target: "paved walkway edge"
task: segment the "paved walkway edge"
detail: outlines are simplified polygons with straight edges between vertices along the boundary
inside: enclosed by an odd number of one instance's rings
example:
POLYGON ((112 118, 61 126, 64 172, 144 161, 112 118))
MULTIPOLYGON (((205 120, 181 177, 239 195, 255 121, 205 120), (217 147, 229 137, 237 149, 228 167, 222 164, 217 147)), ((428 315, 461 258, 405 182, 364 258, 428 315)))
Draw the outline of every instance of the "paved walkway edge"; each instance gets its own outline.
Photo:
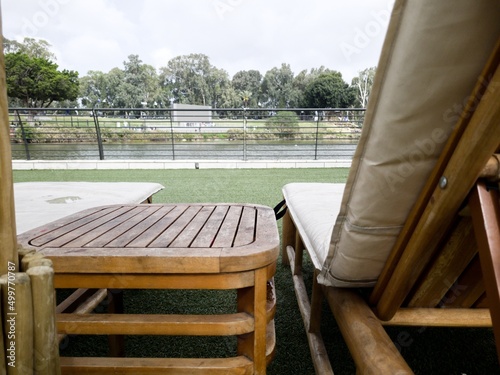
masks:
POLYGON ((12 160, 13 170, 42 170, 46 169, 81 170, 131 169, 222 169, 227 168, 231 169, 280 168, 332 168, 336 167, 345 168, 349 168, 351 164, 351 160, 254 160, 250 161, 234 160, 187 160, 171 161, 149 160, 105 160, 101 161, 91 160, 12 160))
POLYGON ((57 169, 70 170, 96 170, 119 169, 222 169, 226 168, 233 169, 300 168, 349 168, 351 164, 351 160, 254 160, 250 161, 234 160, 181 160, 177 161, 145 160, 105 160, 101 161, 91 160, 12 160, 13 170, 53 170, 57 169))

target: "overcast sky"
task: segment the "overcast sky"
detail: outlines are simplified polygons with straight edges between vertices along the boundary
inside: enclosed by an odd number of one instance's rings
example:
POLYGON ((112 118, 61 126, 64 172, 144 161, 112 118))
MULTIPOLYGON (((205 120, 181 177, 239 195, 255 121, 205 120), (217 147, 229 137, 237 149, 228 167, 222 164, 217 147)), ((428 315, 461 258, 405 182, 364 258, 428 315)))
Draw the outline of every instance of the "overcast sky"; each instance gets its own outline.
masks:
POLYGON ((90 70, 108 71, 115 67, 123 68, 123 63, 130 54, 137 54, 143 62, 158 68, 165 66, 172 57, 194 53, 202 53, 208 56, 212 65, 227 71, 231 78, 237 71, 256 69, 263 73, 284 63, 290 64, 292 71, 296 74, 305 69, 324 67, 340 71, 348 83, 360 70, 377 65, 381 47, 386 31, 393 0, 179 0, 1 0, 4 37, 21 41, 25 36, 44 39, 51 44, 60 68, 76 70, 83 76, 90 70))

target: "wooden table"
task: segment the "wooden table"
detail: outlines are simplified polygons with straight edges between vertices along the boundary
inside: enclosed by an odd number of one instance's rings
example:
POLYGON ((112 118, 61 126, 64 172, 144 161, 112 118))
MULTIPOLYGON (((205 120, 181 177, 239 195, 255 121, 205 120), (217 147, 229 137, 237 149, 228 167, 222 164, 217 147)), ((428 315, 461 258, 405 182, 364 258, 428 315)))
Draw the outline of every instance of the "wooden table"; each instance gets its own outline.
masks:
POLYGON ((18 236, 18 242, 24 247, 32 247, 53 261, 55 273, 55 288, 160 289, 237 289, 237 312, 233 314, 207 315, 117 314, 115 310, 107 314, 57 314, 57 332, 68 334, 141 335, 181 335, 238 336, 237 356, 232 358, 191 359, 183 358, 61 358, 62 373, 115 373, 116 367, 122 368, 121 373, 129 372, 206 374, 225 373, 264 374, 268 363, 274 354, 274 327, 275 297, 273 279, 278 255, 279 237, 273 210, 264 206, 240 204, 146 204, 142 205, 109 205, 86 210, 30 231, 18 236))

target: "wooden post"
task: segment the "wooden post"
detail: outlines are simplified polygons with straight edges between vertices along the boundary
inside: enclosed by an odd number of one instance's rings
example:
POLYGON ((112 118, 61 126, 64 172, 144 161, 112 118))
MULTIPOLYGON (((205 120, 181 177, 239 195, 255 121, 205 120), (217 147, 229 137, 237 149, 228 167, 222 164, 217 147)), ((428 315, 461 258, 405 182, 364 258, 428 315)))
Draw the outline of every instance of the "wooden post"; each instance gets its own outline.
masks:
MULTIPOLYGON (((3 39, 0 35, 1 44, 0 42, 0 275, 6 274, 10 263, 18 270, 15 216, 11 157, 10 136, 9 130, 8 107, 6 89, 6 85, 5 66, 3 52, 3 39)), ((1 10, 0 12, 0 32, 1 30, 1 10)))
MULTIPOLYGON (((26 267, 25 272, 31 268, 41 266, 46 266, 51 268, 53 267, 53 263, 50 259, 43 257, 42 258, 34 259, 30 260, 27 265, 27 269, 26 267)), ((47 290, 47 292, 53 294, 54 292, 54 290, 47 290)))
POLYGON ((54 272, 52 268, 47 266, 38 266, 36 267, 30 267, 26 272, 30 278, 32 287, 33 309, 33 322, 35 327, 33 339, 34 343, 34 370, 37 375, 56 375, 60 373, 58 346, 55 318, 55 300, 53 280, 54 272))
MULTIPOLYGON (((4 333, 3 324, 4 326, 3 319, 1 313, 0 314, 0 375, 6 375, 6 358, 4 342, 4 333)), ((3 303, 1 297, 0 300, 0 306, 3 311, 3 303)))
POLYGON ((6 355, 7 369, 9 375, 25 374, 29 374, 33 373, 33 309, 31 287, 30 279, 26 273, 20 273, 10 272, 6 275, 4 275, 0 278, 0 282, 2 289, 2 294, 4 333, 6 355))
POLYGON ((35 260, 40 260, 44 258, 42 254, 40 253, 33 252, 26 255, 20 259, 20 269, 22 272, 26 272, 28 270, 30 262, 34 261, 35 260))

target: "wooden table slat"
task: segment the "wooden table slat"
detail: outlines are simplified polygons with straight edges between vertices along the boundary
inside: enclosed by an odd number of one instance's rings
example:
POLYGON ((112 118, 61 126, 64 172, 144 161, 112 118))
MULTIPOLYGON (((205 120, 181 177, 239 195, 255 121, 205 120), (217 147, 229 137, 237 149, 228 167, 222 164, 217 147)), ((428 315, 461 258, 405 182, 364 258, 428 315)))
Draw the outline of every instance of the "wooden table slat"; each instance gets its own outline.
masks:
POLYGON ((200 210, 196 216, 184 229, 177 237, 168 247, 190 247, 191 244, 205 224, 213 212, 216 206, 211 205, 209 206, 205 206, 200 210))
POLYGON ((234 242, 233 246, 242 246, 247 245, 253 242, 255 238, 256 218, 256 212, 255 208, 251 207, 244 207, 243 211, 234 242))
POLYGON ((143 248, 148 247, 150 243, 156 239, 158 235, 166 229, 176 220, 177 220, 178 216, 188 209, 189 205, 176 205, 167 214, 146 230, 139 236, 129 243, 126 247, 139 248, 143 248))
MULTIPOLYGON (((113 206, 109 207, 105 207, 99 210, 88 215, 85 215, 85 212, 72 215, 72 219, 77 219, 68 222, 68 223, 49 231, 44 234, 33 239, 29 241, 30 245, 38 247, 44 246, 65 235, 70 234, 82 227, 99 219, 121 208, 120 206, 113 206)), ((75 238, 72 235, 71 238, 75 238)))
POLYGON ((175 207, 172 206, 152 206, 149 210, 154 210, 150 215, 142 220, 130 229, 126 231, 122 231, 122 233, 113 240, 107 243, 106 247, 124 247, 141 235, 147 230, 154 225, 159 221, 175 207))
POLYGON ((106 228, 106 231, 99 236, 84 245, 86 247, 106 247, 108 243, 112 242, 118 237, 125 233, 129 233, 133 228, 148 218, 158 210, 158 207, 152 207, 148 205, 140 206, 120 218, 120 220, 115 222, 117 225, 112 228, 106 228))
POLYGON ((70 241, 64 244, 63 247, 84 247, 88 245, 88 243, 98 239, 101 236, 107 234, 113 234, 115 227, 135 216, 140 212, 145 209, 139 206, 127 211, 121 210, 115 211, 112 216, 110 215, 106 216, 106 221, 103 221, 99 226, 95 227, 92 226, 92 229, 86 232, 82 232, 82 234, 70 241))
POLYGON ((213 247, 232 247, 234 239, 235 234, 238 226, 242 210, 242 206, 230 206, 229 210, 213 244, 213 247))
POLYGON ((198 234, 192 243, 190 247, 197 248, 203 248, 212 247, 215 238, 228 211, 229 207, 230 206, 224 205, 217 206, 205 225, 198 234))
POLYGON ((198 213, 202 207, 201 205, 199 206, 191 206, 185 211, 162 233, 152 242, 147 247, 168 247, 186 227, 193 219, 198 213))
POLYGON ((84 211, 43 227, 35 229, 20 237, 20 245, 26 247, 34 246, 31 238, 38 239, 41 244, 35 249, 51 259, 57 272, 73 272, 86 274, 105 273, 121 274, 126 273, 200 273, 233 272, 261 267, 270 264, 276 255, 279 239, 276 235, 276 221, 272 209, 255 205, 221 203, 217 204, 176 204, 132 205, 127 204, 98 207, 84 211), (40 240, 50 238, 54 239, 46 243, 40 240))

